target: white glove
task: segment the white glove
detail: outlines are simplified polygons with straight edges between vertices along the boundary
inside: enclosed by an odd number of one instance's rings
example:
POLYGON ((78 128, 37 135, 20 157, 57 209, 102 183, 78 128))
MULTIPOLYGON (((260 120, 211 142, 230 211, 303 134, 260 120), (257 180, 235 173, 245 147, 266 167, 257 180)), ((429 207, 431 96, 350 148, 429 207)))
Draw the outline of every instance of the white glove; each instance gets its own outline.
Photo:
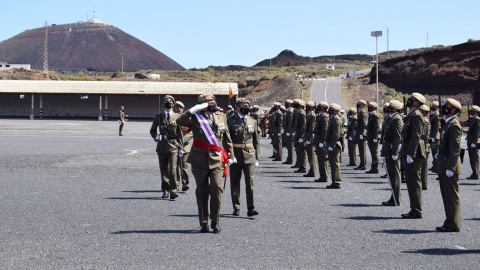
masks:
POLYGON ((377 143, 377 139, 373 139, 373 143, 377 143))
POLYGON ((306 141, 306 144, 309 145, 310 143, 310 141, 306 141))
POLYGON ((159 135, 161 134, 157 134, 155 138, 155 141, 161 141, 162 139, 163 138, 159 135))
POLYGON ((359 139, 363 140, 361 139, 363 139, 363 135, 359 135, 359 139))
POLYGON ((407 155, 406 160, 407 163, 409 164, 413 163, 413 158, 409 155, 407 155))
POLYGON ((183 150, 181 149, 179 149, 178 155, 179 157, 183 157, 183 150))
POLYGON ((296 135, 296 132, 295 132, 291 135, 294 136, 296 135))
POLYGON ((301 138, 299 138, 298 142, 301 143, 303 143, 303 139, 301 138))
POLYGON ((350 135, 348 139, 348 140, 352 141, 353 139, 350 135))
POLYGON ((237 162, 236 158, 232 158, 234 159, 229 159, 228 162, 228 166, 233 165, 231 164, 237 163, 237 162))
POLYGON ((435 142, 435 138, 430 138, 430 140, 432 143, 435 142))
POLYGON ((333 151, 333 148, 332 147, 328 147, 328 151, 333 151))
POLYGON ((453 176, 453 172, 450 170, 446 170, 446 176, 448 177, 452 177, 453 176))
POLYGON ((289 134, 287 131, 286 136, 290 136, 290 132, 289 134))
POLYGON ((191 113, 194 114, 201 110, 203 110, 203 109, 208 107, 208 103, 205 102, 205 103, 198 104, 192 107, 190 110, 191 113))
POLYGON ((276 134, 280 137, 282 134, 280 133, 276 134))
POLYGON ((259 166, 259 162, 260 161, 256 160, 255 165, 257 168, 259 166))
POLYGON ((475 143, 472 143, 471 146, 471 148, 476 148, 476 147, 475 143))
POLYGON ((319 147, 322 148, 324 147, 323 143, 319 143, 319 147))
POLYGON ((438 154, 439 156, 438 152, 436 155, 435 153, 435 159, 438 160, 438 154))
POLYGON ((392 158, 395 162, 398 158, 398 156, 394 155, 392 155, 392 158))

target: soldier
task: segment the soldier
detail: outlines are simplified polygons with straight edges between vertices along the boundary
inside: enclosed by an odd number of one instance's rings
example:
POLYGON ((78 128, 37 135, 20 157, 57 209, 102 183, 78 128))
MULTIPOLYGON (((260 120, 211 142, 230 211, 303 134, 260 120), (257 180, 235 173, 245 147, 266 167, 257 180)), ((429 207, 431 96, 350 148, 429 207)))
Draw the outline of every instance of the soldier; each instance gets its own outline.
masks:
POLYGON ((317 122, 315 130, 314 143, 316 147, 316 151, 320 177, 314 181, 316 182, 328 182, 328 170, 327 159, 328 161, 326 142, 326 133, 328 128, 329 118, 327 112, 329 105, 324 101, 322 101, 318 104, 317 109, 318 113, 317 118, 317 122))
POLYGON ((263 117, 261 118, 260 125, 261 135, 262 137, 266 137, 267 136, 268 120, 268 113, 265 112, 263 117))
POLYGON ((347 127, 347 131, 346 135, 348 143, 349 163, 347 166, 356 166, 356 143, 354 139, 356 127, 357 127, 357 110, 355 107, 351 107, 348 112, 347 115, 348 122, 347 127))
POLYGON ((459 176, 462 172, 462 168, 460 156, 460 144, 462 133, 462 128, 456 116, 461 111, 461 104, 455 99, 448 98, 446 104, 443 105, 441 110, 442 114, 445 118, 445 123, 440 130, 441 136, 439 146, 438 157, 439 183, 445 211, 446 219, 441 227, 436 227, 436 230, 442 232, 459 232, 461 220, 460 213, 460 201, 458 180, 459 182, 459 176))
MULTIPOLYGON (((182 151, 179 151, 178 164, 179 162, 177 173, 177 187, 180 183, 179 181, 181 178, 182 184, 182 191, 186 191, 189 190, 189 183, 188 166, 187 161, 189 154, 191 150, 191 146, 190 141, 193 136, 192 132, 190 131, 188 127, 182 127, 183 139, 183 147, 182 151)), ((175 112, 179 114, 183 113, 185 105, 182 102, 177 100, 175 103, 175 112)))
MULTIPOLYGON (((299 103, 300 99, 294 99, 293 106, 294 109, 293 114, 292 124, 293 128, 292 129, 293 133, 292 134, 292 139, 294 146, 296 152, 297 145, 297 141, 295 138, 295 137, 297 130, 297 124, 299 116, 299 103)), ((294 165, 290 168, 299 168, 299 161, 300 157, 297 151, 296 156, 296 161, 294 165)))
POLYGON ((229 117, 233 115, 234 114, 234 110, 232 106, 233 105, 228 105, 227 108, 227 117, 229 117))
POLYGON ((378 166, 379 162, 378 143, 378 137, 380 129, 379 122, 379 117, 376 111, 377 107, 377 103, 373 102, 368 102, 368 110, 369 114, 368 118, 366 139, 371 156, 372 160, 371 169, 365 173, 375 174, 379 173, 378 166))
POLYGON ((422 218, 423 214, 422 209, 422 192, 421 171, 423 160, 426 156, 425 145, 422 137, 425 133, 425 123, 424 118, 418 108, 425 103, 425 97, 418 93, 413 93, 407 101, 407 107, 411 109, 405 119, 402 133, 403 143, 400 150, 400 156, 405 159, 405 167, 406 181, 410 202, 410 212, 406 214, 402 214, 402 218, 409 219, 415 219, 422 218))
POLYGON ((275 142, 276 143, 275 139, 273 135, 273 124, 275 120, 276 114, 275 115, 276 108, 275 110, 275 105, 272 105, 272 106, 269 113, 268 120, 268 130, 269 138, 271 139, 272 149, 273 151, 272 156, 268 157, 270 158, 274 158, 275 159, 277 155, 275 142))
POLYGON ((341 157, 342 147, 340 140, 342 133, 341 119, 338 115, 341 108, 339 104, 332 103, 330 106, 328 113, 329 113, 329 122, 327 131, 326 136, 326 141, 325 146, 328 151, 328 157, 331 170, 332 184, 326 187, 329 189, 340 189, 342 180, 341 181, 340 161, 341 157))
POLYGON ((222 230, 219 224, 220 220, 220 212, 223 194, 222 183, 222 179, 228 174, 227 165, 234 162, 233 146, 228 128, 227 120, 225 114, 217 114, 215 97, 210 94, 203 94, 198 97, 198 104, 193 107, 189 110, 181 114, 176 123, 182 126, 189 127, 193 134, 193 143, 192 150, 187 160, 191 165, 192 172, 196 182, 196 192, 199 220, 201 228, 200 232, 204 233, 209 232, 208 225, 210 215, 211 219, 211 227, 214 233, 218 233, 222 230), (210 198, 210 214, 209 211, 209 196, 210 198))
POLYGON ((401 190, 400 167, 399 151, 402 140, 401 133, 403 126, 403 121, 399 113, 403 106, 401 102, 397 100, 392 100, 389 104, 389 110, 391 114, 384 130, 383 139, 383 144, 381 154, 386 160, 386 165, 392 190, 392 194, 389 200, 381 203, 385 206, 399 206, 401 199, 401 190))
POLYGON ((307 174, 303 175, 305 177, 315 177, 316 165, 315 149, 316 149, 314 142, 313 144, 315 126, 316 124, 316 119, 315 110, 316 104, 312 101, 308 101, 306 104, 306 114, 307 114, 306 118, 305 135, 305 139, 307 158, 310 166, 307 174))
POLYGON ((272 133, 271 133, 274 149, 275 154, 274 161, 282 161, 283 156, 282 143, 282 135, 284 131, 283 124, 283 114, 281 110, 280 109, 281 103, 275 101, 274 106, 274 112, 271 114, 275 114, 274 115, 272 119, 273 123, 270 123, 270 127, 272 128, 272 133))
POLYGON ((129 116, 125 114, 124 110, 124 106, 122 106, 120 107, 119 118, 120 118, 119 123, 119 136, 123 136, 122 132, 123 130, 124 125, 127 117, 129 116))
POLYGON ((288 151, 287 160, 281 164, 292 164, 293 162, 293 146, 294 148, 292 137, 294 127, 293 126, 293 114, 294 110, 293 105, 293 100, 289 99, 288 98, 285 102, 286 113, 285 116, 285 123, 284 127, 285 133, 285 140, 287 151, 288 151))
POLYGON ((177 190, 177 170, 179 149, 183 149, 183 136, 182 127, 177 124, 176 121, 179 116, 178 113, 173 112, 173 109, 175 101, 173 97, 167 94, 164 99, 164 112, 160 113, 156 115, 150 129, 150 135, 157 143, 156 150, 158 157, 162 180, 162 188, 163 194, 162 198, 166 198, 170 195, 170 199, 174 200, 178 197, 177 190))
MULTIPOLYGON (((345 148, 344 139, 345 132, 346 134, 346 128, 345 130, 346 124, 345 112, 342 108, 338 114, 341 120, 342 130, 342 134, 340 139, 341 139, 340 141, 342 145, 342 152, 345 148)), ((340 158, 340 164, 342 160, 340 158)))
POLYGON ((228 127, 232 141, 236 162, 230 166, 231 195, 232 199, 232 204, 234 208, 233 215, 239 217, 240 209, 240 182, 243 171, 244 175, 248 213, 246 215, 251 216, 258 215, 258 213, 254 208, 254 169, 258 164, 260 148, 258 129, 258 124, 256 120, 248 115, 249 111, 249 104, 247 99, 243 98, 239 98, 236 102, 235 107, 236 113, 228 118, 228 127))
POLYGON ((365 100, 359 100, 357 104, 357 126, 355 138, 357 142, 359 153, 360 158, 360 162, 359 166, 354 169, 356 170, 366 170, 366 135, 367 119, 367 115, 364 108, 367 104, 365 100))
POLYGON ((440 138, 440 134, 439 132, 441 125, 441 115, 438 114, 439 102, 437 101, 433 101, 431 105, 429 123, 430 121, 430 136, 429 141, 433 158, 431 171, 433 172, 437 172, 437 161, 435 157, 438 152, 438 142, 440 138))
POLYGON ((254 105, 250 110, 250 116, 256 120, 257 121, 258 129, 258 134, 260 134, 261 133, 260 124, 261 121, 260 116, 258 113, 259 109, 259 107, 258 105, 254 105))
MULTIPOLYGON (((283 118, 283 123, 282 123, 284 128, 284 132, 285 131, 286 115, 286 107, 283 105, 280 106, 280 111, 282 112, 283 118)), ((281 138, 282 144, 282 148, 285 148, 286 146, 286 137, 285 132, 284 133, 283 131, 281 138)))
MULTIPOLYGON (((384 113, 383 122, 381 126, 380 137, 379 143, 383 145, 383 135, 385 131, 385 129, 390 119, 391 112, 390 103, 389 104, 388 102, 384 104, 383 113, 384 113)), ((385 174, 380 177, 382 178, 387 178, 388 176, 388 175, 387 168, 385 174)), ((385 163, 386 165, 386 161, 385 159, 385 163)), ((383 150, 383 147, 382 148, 383 150)))
POLYGON ((423 160, 421 172, 422 190, 427 190, 428 188, 428 158, 429 154, 431 151, 429 143, 428 144, 429 138, 430 126, 428 114, 429 114, 430 109, 424 104, 419 108, 424 118, 425 122, 425 133, 422 137, 423 141, 424 141, 425 147, 426 156, 424 160, 423 160))
POLYGON ((295 131, 294 142, 296 142, 296 152, 298 160, 298 170, 294 171, 297 173, 306 173, 306 160, 305 137, 306 115, 304 108, 306 104, 304 100, 298 100, 297 118, 296 122, 295 131))
POLYGON ((470 116, 469 114, 470 120, 469 119, 470 125, 469 129, 467 133, 467 144, 470 163, 472 170, 472 174, 466 179, 475 180, 479 180, 479 165, 480 161, 479 158, 479 154, 477 146, 480 134, 480 117, 477 115, 480 111, 480 107, 476 105, 473 105, 470 111, 470 116))

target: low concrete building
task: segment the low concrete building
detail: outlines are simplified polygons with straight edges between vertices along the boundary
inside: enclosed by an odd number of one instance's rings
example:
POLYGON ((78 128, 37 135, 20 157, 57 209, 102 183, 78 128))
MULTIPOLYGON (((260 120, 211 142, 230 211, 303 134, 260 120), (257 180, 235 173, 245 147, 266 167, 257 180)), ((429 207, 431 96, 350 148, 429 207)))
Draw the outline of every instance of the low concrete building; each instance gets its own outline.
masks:
MULTIPOLYGON (((124 106, 127 113, 131 119, 151 119, 157 113, 163 110, 163 99, 165 95, 172 95, 175 99, 183 102, 187 109, 195 105, 199 95, 209 93, 215 95, 219 107, 226 108, 229 102, 230 88, 235 97, 238 93, 238 83, 211 83, 177 82, 127 81, 45 81, 23 80, 0 80, 0 117, 58 118, 97 118, 101 120, 110 118, 117 119, 120 106, 124 106)), ((229 103, 232 104, 236 101, 234 96, 229 103)))
POLYGON ((8 70, 12 69, 17 68, 17 69, 22 68, 27 70, 31 70, 31 65, 29 64, 13 64, 5 62, 0 62, 0 70, 8 70))

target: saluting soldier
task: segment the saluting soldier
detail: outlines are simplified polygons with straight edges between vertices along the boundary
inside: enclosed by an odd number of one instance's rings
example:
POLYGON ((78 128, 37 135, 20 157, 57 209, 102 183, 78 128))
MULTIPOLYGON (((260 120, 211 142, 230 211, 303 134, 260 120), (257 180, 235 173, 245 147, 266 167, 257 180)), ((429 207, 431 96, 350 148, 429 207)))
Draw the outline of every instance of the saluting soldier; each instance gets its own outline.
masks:
POLYGON ((430 107, 430 116, 429 120, 430 124, 430 139, 429 137, 430 148, 432 151, 432 155, 433 157, 432 162, 432 166, 431 171, 437 173, 437 161, 436 157, 438 152, 438 142, 440 139, 440 134, 441 122, 440 118, 442 117, 438 112, 438 107, 441 105, 435 99, 430 107))
POLYGON ((191 164, 192 173, 196 182, 196 192, 199 220, 201 228, 200 232, 204 233, 209 232, 208 223, 211 216, 211 227, 214 233, 218 233, 222 230, 219 224, 220 220, 220 212, 223 195, 222 180, 228 174, 228 169, 227 164, 232 164, 234 159, 234 152, 226 117, 224 114, 217 114, 217 106, 214 95, 209 94, 203 94, 198 97, 198 104, 193 107, 189 110, 181 114, 176 123, 182 126, 189 127, 193 134, 193 143, 191 151, 187 161, 191 164), (209 209, 209 197, 210 199, 210 212, 209 209))
POLYGON ((426 155, 425 159, 423 160, 421 172, 422 190, 427 190, 428 188, 428 161, 429 153, 432 151, 428 142, 429 140, 430 125, 428 116, 430 109, 424 104, 419 108, 424 118, 425 122, 425 132, 422 138, 424 142, 426 155))
POLYGON ((356 166, 356 146, 356 141, 354 140, 356 128, 357 128, 357 110, 355 107, 351 107, 348 112, 347 115, 348 122, 347 125, 347 131, 346 135, 348 143, 347 144, 348 148, 349 160, 349 164, 346 165, 349 166, 356 166))
POLYGON ((366 170, 366 161, 367 157, 366 150, 366 132, 368 116, 364 108, 368 103, 364 100, 359 100, 357 103, 357 128, 355 138, 357 142, 358 148, 359 150, 360 162, 359 166, 354 169, 356 170, 366 170))
POLYGON ((296 152, 298 159, 298 170, 294 171, 297 173, 306 173, 306 160, 305 137, 306 115, 304 108, 306 104, 304 100, 299 100, 298 103, 297 121, 296 121, 294 141, 296 141, 296 152))
POLYGON ((156 115, 150 129, 150 135, 157 143, 156 151, 158 156, 160 171, 161 171, 163 198, 167 198, 170 194, 170 199, 174 200, 178 197, 177 190, 177 166, 179 149, 183 149, 183 136, 182 127, 175 122, 180 115, 172 111, 173 109, 175 101, 173 97, 167 94, 164 99, 164 112, 160 113, 156 115))
POLYGON ((274 145, 274 150, 275 154, 274 161, 282 161, 283 156, 282 141, 282 135, 284 131, 283 124, 283 114, 280 108, 281 104, 282 103, 276 102, 274 103, 273 122, 270 126, 272 127, 272 139, 274 142, 273 147, 274 145))
MULTIPOLYGON (((181 178, 182 186, 182 191, 186 191, 189 190, 189 183, 188 166, 187 161, 189 154, 191 150, 191 145, 190 141, 193 136, 193 134, 188 127, 182 127, 183 139, 183 149, 181 155, 179 150, 178 164, 179 162, 179 170, 177 170, 177 186, 179 186, 181 178)), ((183 113, 185 105, 182 102, 177 100, 175 103, 175 107, 176 111, 175 112, 179 114, 183 113)))
POLYGON ((462 128, 456 116, 461 111, 461 104, 455 99, 448 98, 446 103, 442 107, 442 113, 445 118, 445 123, 440 132, 441 134, 438 157, 439 180, 441 193, 445 210, 446 219, 441 227, 436 227, 436 230, 442 232, 459 232, 461 223, 460 206, 460 198, 458 180, 459 182, 459 176, 462 172, 462 168, 460 156, 460 144, 462 133, 462 128))
POLYGON ((329 117, 327 113, 329 105, 325 101, 321 101, 317 106, 317 111, 319 112, 317 116, 317 122, 315 130, 314 143, 316 147, 316 151, 318 164, 319 168, 319 179, 316 179, 315 182, 328 182, 328 161, 327 163, 328 158, 326 142, 326 135, 328 127, 329 121, 329 117))
POLYGON ((236 163, 230 165, 230 172, 231 190, 232 204, 234 209, 233 216, 239 216, 240 210, 240 182, 243 171, 245 182, 245 186, 247 205, 247 216, 259 215, 255 209, 254 204, 254 169, 258 164, 260 149, 258 129, 258 124, 256 120, 248 115, 250 109, 248 100, 244 98, 239 98, 236 102, 235 107, 236 113, 228 118, 228 127, 232 141, 236 163))
POLYGON ((389 104, 389 110, 391 114, 384 130, 383 139, 383 144, 381 154, 386 160, 386 166, 392 190, 392 194, 389 200, 381 203, 385 206, 399 206, 401 199, 401 192, 400 165, 399 152, 402 141, 401 133, 403 126, 403 121, 399 113, 403 106, 401 102, 397 100, 392 100, 389 104))
POLYGON ((293 115, 294 111, 293 104, 293 100, 289 99, 288 98, 285 102, 286 113, 285 116, 285 123, 284 127, 285 133, 285 141, 288 154, 287 157, 286 161, 281 164, 292 164, 293 162, 293 150, 294 146, 293 144, 292 135, 294 131, 293 122, 293 115))
POLYGON ((368 102, 368 111, 369 113, 367 127, 367 132, 366 136, 368 147, 369 148, 372 160, 371 169, 365 173, 375 174, 379 173, 378 166, 379 162, 378 141, 378 137, 380 129, 379 122, 379 117, 376 112, 377 106, 377 102, 368 102))
POLYGON ((314 132, 316 123, 316 119, 315 110, 316 105, 314 101, 308 101, 306 104, 306 114, 307 114, 306 118, 305 135, 305 140, 307 157, 309 164, 309 170, 307 174, 303 175, 305 177, 315 177, 316 165, 315 149, 316 149, 314 142, 314 132))
POLYGON ((405 159, 405 167, 406 181, 410 202, 410 212, 406 214, 402 214, 402 218, 409 219, 415 219, 422 218, 423 214, 422 209, 422 191, 421 172, 423 160, 426 156, 424 140, 422 138, 425 132, 425 123, 424 118, 418 108, 425 103, 425 97, 418 93, 413 93, 407 101, 407 106, 410 110, 405 119, 402 131, 403 144, 400 150, 400 156, 405 159))
POLYGON ((328 113, 329 113, 329 122, 327 131, 326 136, 326 146, 328 153, 329 164, 330 163, 332 183, 326 188, 333 189, 340 189, 342 180, 341 178, 340 163, 342 148, 341 142, 340 141, 342 133, 342 122, 338 114, 341 108, 339 104, 332 103, 330 106, 328 113))
POLYGON ((477 115, 480 111, 480 107, 476 105, 473 105, 470 111, 470 124, 469 129, 467 133, 467 144, 470 163, 472 169, 472 173, 467 179, 475 180, 479 179, 479 169, 480 163, 479 154, 477 146, 480 134, 480 117, 477 115))

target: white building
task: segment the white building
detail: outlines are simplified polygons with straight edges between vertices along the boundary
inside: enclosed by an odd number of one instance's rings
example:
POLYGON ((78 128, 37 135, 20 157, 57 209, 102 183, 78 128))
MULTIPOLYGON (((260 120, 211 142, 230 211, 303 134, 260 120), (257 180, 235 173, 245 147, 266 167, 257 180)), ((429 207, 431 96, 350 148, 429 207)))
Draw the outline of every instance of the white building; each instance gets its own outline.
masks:
POLYGON ((5 62, 0 62, 0 70, 8 70, 16 68, 22 68, 27 70, 31 70, 31 65, 29 64, 12 64, 5 62))
POLYGON ((335 64, 327 64, 326 67, 327 70, 334 70, 335 68, 335 64))

